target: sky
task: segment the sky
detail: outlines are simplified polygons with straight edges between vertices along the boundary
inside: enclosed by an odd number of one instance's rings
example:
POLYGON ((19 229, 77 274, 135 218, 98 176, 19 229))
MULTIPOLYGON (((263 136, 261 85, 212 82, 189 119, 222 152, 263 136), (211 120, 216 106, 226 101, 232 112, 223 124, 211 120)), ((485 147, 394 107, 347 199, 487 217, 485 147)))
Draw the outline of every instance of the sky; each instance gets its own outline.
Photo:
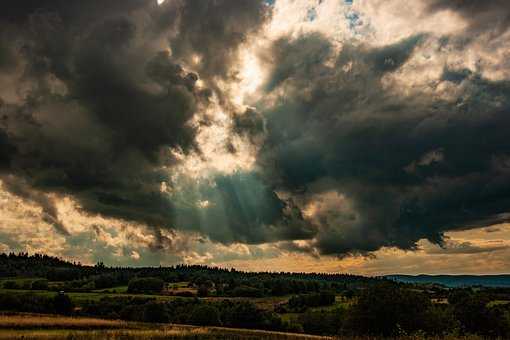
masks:
POLYGON ((510 272, 510 9, 505 0, 164 0, 6 0, 0 7, 0 252, 44 253, 87 264, 101 261, 108 265, 155 266, 183 263, 233 267, 241 270, 351 273, 369 275, 395 274, 490 274, 510 272))

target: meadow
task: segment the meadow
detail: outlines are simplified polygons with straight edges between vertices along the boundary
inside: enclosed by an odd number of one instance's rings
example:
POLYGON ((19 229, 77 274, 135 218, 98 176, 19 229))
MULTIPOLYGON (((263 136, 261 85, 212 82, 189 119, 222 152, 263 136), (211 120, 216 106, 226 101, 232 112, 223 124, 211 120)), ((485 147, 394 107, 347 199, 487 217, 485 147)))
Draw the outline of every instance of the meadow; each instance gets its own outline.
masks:
MULTIPOLYGON (((125 340, 150 339, 154 340, 175 339, 214 340, 212 339, 249 340, 263 339, 272 340, 371 340, 380 339, 380 337, 366 336, 354 336, 350 337, 340 336, 322 336, 232 328, 218 327, 205 327, 184 325, 162 324, 149 324, 137 322, 127 322, 119 320, 107 320, 91 318, 59 317, 48 315, 20 314, 12 315, 2 314, 0 318, 0 340, 7 340, 46 340, 54 339, 77 340, 125 340)), ((423 335, 388 337, 385 339, 406 340, 482 340, 482 337, 473 335, 469 336, 446 336, 428 337, 423 335)))
POLYGON ((108 320, 93 318, 83 318, 28 314, 5 315, 0 315, 0 339, 134 339, 266 339, 304 339, 331 339, 331 337, 253 330, 218 327, 205 327, 185 325, 161 324, 152 324, 136 322, 129 322, 118 320, 108 320))
MULTIPOLYGON (((2 314, 0 318, 0 339, 4 340, 19 339, 29 340, 34 339, 97 340, 106 339, 110 340, 163 339, 184 339, 207 340, 217 339, 246 340, 264 339, 271 340, 288 340, 292 339, 305 340, 369 340, 380 339, 380 337, 361 336, 343 337, 320 336, 267 331, 217 327, 206 327, 185 325, 163 324, 152 324, 136 322, 129 322, 118 320, 106 320, 94 318, 83 318, 29 314, 2 314)), ((406 340, 482 340, 480 336, 452 336, 428 337, 421 335, 393 337, 385 339, 406 340)))
POLYGON ((42 255, 14 254, 0 254, 0 314, 0 339, 56 338, 61 339, 217 339, 333 339, 453 339, 510 338, 510 288, 472 287, 452 288, 436 285, 400 283, 381 278, 373 278, 344 274, 243 272, 203 266, 189 266, 133 268, 107 267, 99 263, 95 266, 85 266, 42 255))

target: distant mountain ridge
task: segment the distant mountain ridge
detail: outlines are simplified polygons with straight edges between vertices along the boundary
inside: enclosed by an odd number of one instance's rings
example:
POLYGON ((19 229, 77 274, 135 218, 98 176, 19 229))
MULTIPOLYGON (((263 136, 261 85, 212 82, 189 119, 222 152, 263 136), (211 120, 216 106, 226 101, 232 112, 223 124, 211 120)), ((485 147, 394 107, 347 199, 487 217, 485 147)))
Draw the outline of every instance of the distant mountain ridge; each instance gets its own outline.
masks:
POLYGON ((449 287, 476 286, 495 287, 510 287, 510 274, 492 275, 424 275, 426 274, 418 275, 406 275, 394 274, 392 275, 385 275, 384 278, 399 282, 407 283, 430 284, 439 284, 449 287))

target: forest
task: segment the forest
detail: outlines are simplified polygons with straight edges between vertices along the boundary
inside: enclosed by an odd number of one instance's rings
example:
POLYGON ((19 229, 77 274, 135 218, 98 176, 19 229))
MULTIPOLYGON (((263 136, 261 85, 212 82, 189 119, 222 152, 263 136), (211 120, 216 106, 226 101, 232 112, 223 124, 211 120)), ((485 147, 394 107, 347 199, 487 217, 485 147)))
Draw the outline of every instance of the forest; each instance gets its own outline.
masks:
POLYGON ((0 254, 0 311, 4 315, 34 313, 153 323, 228 327, 336 336, 462 336, 475 335, 492 338, 510 338, 510 288, 476 286, 452 288, 435 284, 414 284, 397 282, 381 277, 367 277, 347 274, 266 272, 245 272, 229 269, 193 265, 135 268, 106 266, 102 263, 91 266, 68 262, 61 259, 41 254, 0 254))

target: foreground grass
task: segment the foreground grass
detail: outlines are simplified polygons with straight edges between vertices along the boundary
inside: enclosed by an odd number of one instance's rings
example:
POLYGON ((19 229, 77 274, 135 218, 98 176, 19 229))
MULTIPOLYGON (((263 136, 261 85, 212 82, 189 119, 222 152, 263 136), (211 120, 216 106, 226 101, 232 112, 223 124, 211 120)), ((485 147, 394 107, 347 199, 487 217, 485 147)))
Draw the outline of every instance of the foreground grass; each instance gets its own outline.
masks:
POLYGON ((135 323, 130 323, 119 320, 106 320, 106 319, 67 317, 51 315, 23 314, 18 315, 0 315, 0 332, 4 330, 20 330, 43 329, 66 329, 71 330, 75 329, 80 330, 88 330, 99 329, 103 330, 108 329, 120 329, 141 328, 135 323))
MULTIPOLYGON (((77 340, 88 339, 97 340, 104 339, 108 340, 163 339, 194 339, 198 340, 221 339, 242 340, 261 339, 288 340, 292 339, 313 340, 367 340, 378 339, 374 337, 326 337, 289 333, 217 327, 206 327, 166 324, 153 324, 89 318, 79 318, 50 315, 26 314, 17 314, 9 315, 0 315, 0 340, 21 339, 27 340, 36 339, 54 339, 77 340)), ((481 340, 482 338, 476 336, 458 337, 437 337, 428 338, 420 336, 398 337, 394 340, 481 340)))
MULTIPOLYGON (((28 340, 45 339, 84 340, 88 339, 95 340, 131 340, 144 339, 161 340, 165 339, 194 340, 211 340, 215 339, 238 340, 254 340, 258 339, 267 340, 289 340, 293 339, 312 340, 375 340, 381 338, 373 337, 326 337, 312 336, 297 334, 245 330, 237 329, 223 329, 199 327, 199 328, 190 329, 183 327, 176 327, 172 329, 142 330, 92 330, 88 331, 64 330, 24 330, 0 331, 0 339, 11 340, 21 339, 28 340)), ((384 340, 483 340, 479 337, 446 337, 442 338, 438 337, 431 338, 417 337, 410 336, 384 340)))
POLYGON ((37 330, 21 331, 17 330, 9 331, 0 331, 0 339, 22 339, 26 340, 35 339, 55 339, 76 340, 89 339, 96 340, 105 339, 118 340, 153 339, 195 339, 199 340, 220 339, 245 340, 266 339, 284 340, 297 339, 330 339, 323 337, 317 337, 295 334, 278 333, 231 329, 218 329, 204 328, 188 329, 179 327, 174 329, 140 330, 95 330, 87 331, 65 330, 37 330))
POLYGON ((217 327, 203 327, 183 325, 161 324, 152 324, 90 318, 79 318, 45 315, 36 315, 26 314, 24 315, 0 315, 0 339, 71 339, 75 340, 88 339, 120 339, 124 340, 137 339, 258 339, 276 339, 280 340, 293 339, 330 339, 332 338, 288 333, 217 327))

